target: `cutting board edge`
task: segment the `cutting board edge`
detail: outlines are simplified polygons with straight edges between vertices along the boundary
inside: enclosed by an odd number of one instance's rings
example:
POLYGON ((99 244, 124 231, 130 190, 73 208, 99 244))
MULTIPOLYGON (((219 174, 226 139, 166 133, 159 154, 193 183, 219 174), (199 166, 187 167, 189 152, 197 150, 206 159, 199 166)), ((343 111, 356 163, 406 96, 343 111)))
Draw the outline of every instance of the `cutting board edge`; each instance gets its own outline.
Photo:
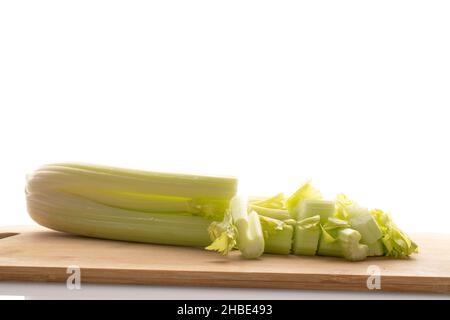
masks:
MULTIPOLYGON (((345 291, 386 292, 406 292, 450 294, 450 278, 436 277, 422 277, 420 285, 413 285, 414 277, 403 276, 381 276, 381 290, 369 290, 366 284, 367 276, 359 275, 347 275, 343 276, 319 274, 295 274, 295 278, 288 281, 277 280, 275 274, 267 273, 254 273, 252 279, 248 279, 249 274, 236 272, 175 271, 171 270, 131 270, 131 277, 129 269, 111 269, 81 268, 81 283, 102 284, 149 285, 218 287, 253 288, 319 290, 345 291)), ((44 267, 37 270, 33 267, 0 266, 0 281, 58 282, 62 283, 66 282, 69 276, 66 268, 58 267, 44 267)))

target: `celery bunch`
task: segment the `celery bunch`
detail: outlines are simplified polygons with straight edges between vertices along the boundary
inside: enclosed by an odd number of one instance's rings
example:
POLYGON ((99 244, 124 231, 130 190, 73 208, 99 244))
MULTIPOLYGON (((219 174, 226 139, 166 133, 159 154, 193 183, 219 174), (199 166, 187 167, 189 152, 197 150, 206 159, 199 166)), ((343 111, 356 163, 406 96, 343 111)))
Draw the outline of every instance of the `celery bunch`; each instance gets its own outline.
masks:
POLYGON ((310 181, 306 182, 291 196, 287 198, 281 193, 269 198, 261 197, 244 197, 236 194, 237 178, 149 172, 75 163, 45 165, 28 177, 26 192, 28 210, 32 218, 40 224, 55 230, 86 236, 118 240, 201 247, 225 254, 237 248, 245 258, 256 258, 265 253, 307 255, 322 255, 342 257, 352 261, 362 260, 369 256, 390 256, 399 258, 408 256, 417 251, 417 245, 394 224, 390 215, 378 209, 368 210, 340 193, 333 201, 323 200, 320 192, 311 185, 310 181))
POLYGON ((179 174, 148 172, 82 164, 64 163, 43 166, 29 176, 26 189, 28 211, 33 219, 41 225, 57 230, 87 236, 119 240, 190 246, 207 246, 211 241, 207 230, 212 221, 223 219, 224 213, 228 207, 229 201, 236 193, 237 179, 225 177, 213 177, 179 174))

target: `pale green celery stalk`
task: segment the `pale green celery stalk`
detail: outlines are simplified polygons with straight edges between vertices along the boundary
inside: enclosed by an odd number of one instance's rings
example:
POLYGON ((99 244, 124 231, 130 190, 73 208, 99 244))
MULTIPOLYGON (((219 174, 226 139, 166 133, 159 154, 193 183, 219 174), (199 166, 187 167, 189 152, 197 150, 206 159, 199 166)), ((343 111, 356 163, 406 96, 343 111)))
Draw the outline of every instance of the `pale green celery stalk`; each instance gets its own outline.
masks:
POLYGON ((350 261, 360 261, 366 259, 368 253, 368 249, 367 245, 361 244, 359 242, 362 236, 356 230, 348 228, 338 229, 332 230, 327 234, 331 236, 331 239, 323 236, 322 234, 319 244, 318 255, 329 256, 342 257, 350 261))
POLYGON ((294 231, 292 225, 285 225, 283 229, 273 234, 270 234, 265 242, 265 246, 264 253, 283 254, 289 254, 291 250, 292 244, 292 239, 294 231))
POLYGON ((43 166, 30 176, 27 187, 28 192, 45 190, 49 189, 77 195, 110 206, 119 208, 150 212, 187 212, 222 219, 224 210, 227 208, 229 201, 236 191, 237 179, 233 178, 150 172, 92 165, 67 163, 43 166))
POLYGON ((375 242, 381 238, 382 234, 380 228, 368 209, 366 208, 355 205, 351 205, 344 209, 349 219, 350 226, 361 234, 362 239, 361 242, 365 244, 371 244, 375 242))
POLYGON ((258 258, 264 251, 264 247, 265 245, 263 233, 259 217, 255 211, 248 212, 248 202, 247 198, 240 195, 237 195, 230 200, 230 210, 233 222, 237 231, 237 246, 244 257, 249 258, 258 258))
POLYGON ((186 246, 198 246, 203 247, 210 243, 210 239, 207 230, 212 220, 203 217, 182 213, 169 214, 165 213, 153 213, 110 207, 82 197, 56 191, 45 190, 41 192, 27 192, 27 204, 30 215, 36 222, 51 229, 85 236, 118 240, 186 246))
POLYGON ((284 254, 289 254, 291 250, 293 233, 293 226, 283 221, 260 215, 259 217, 264 237, 265 246, 264 251, 265 253, 284 254))
POLYGON ((312 216, 319 215, 322 223, 325 223, 329 218, 333 217, 335 210, 335 204, 333 201, 329 201, 317 199, 303 199, 297 206, 295 210, 296 216, 295 216, 297 220, 302 220, 312 216))
POLYGON ((205 200, 203 204, 200 199, 194 199, 179 197, 174 197, 137 193, 100 190, 91 190, 87 189, 80 191, 72 191, 71 194, 76 194, 82 197, 88 198, 103 204, 119 208, 135 210, 147 212, 165 212, 169 213, 184 212, 200 215, 211 216, 217 215, 220 219, 220 213, 224 212, 228 204, 226 200, 221 201, 217 200, 205 200))
POLYGON ((368 256, 383 256, 384 254, 384 246, 381 240, 377 240, 377 241, 371 244, 367 244, 368 250, 368 256))
POLYGON ((341 247, 344 258, 351 261, 361 261, 366 259, 368 255, 368 249, 367 245, 361 244, 359 243, 361 239, 361 234, 357 231, 350 228, 346 228, 338 231, 338 241, 341 247))
POLYGON ((287 210, 270 208, 263 207, 253 204, 249 204, 249 206, 250 210, 254 210, 255 211, 260 215, 266 216, 267 217, 276 219, 281 220, 286 220, 292 218, 287 210))
MULTIPOLYGON (((42 168, 45 169, 55 167, 70 172, 74 169, 77 174, 93 177, 90 173, 104 173, 107 182, 116 182, 116 177, 122 177, 126 179, 122 182, 128 183, 127 179, 134 179, 133 183, 135 183, 147 191, 152 190, 156 192, 145 192, 151 194, 158 194, 170 196, 175 196, 195 198, 197 197, 202 198, 208 197, 215 198, 226 198, 230 199, 236 194, 237 179, 233 177, 213 176, 199 175, 176 173, 153 172, 120 168, 78 163, 65 163, 45 166, 42 168), (114 177, 112 181, 107 177, 111 175, 114 177)), ((94 178, 99 178, 96 174, 94 178)))
POLYGON ((337 238, 337 230, 333 230, 327 235, 329 235, 333 238, 328 240, 326 236, 325 238, 325 234, 321 234, 318 247, 317 252, 318 255, 325 256, 344 257, 343 253, 342 248, 336 238, 337 238))
POLYGON ((291 217, 295 219, 297 214, 296 209, 299 203, 306 199, 321 199, 322 197, 319 191, 312 186, 311 181, 307 181, 302 185, 300 187, 297 191, 286 200, 286 207, 290 213, 291 217))
POLYGON ((328 256, 343 257, 342 249, 337 239, 338 235, 338 231, 343 229, 346 225, 338 219, 334 220, 335 219, 330 218, 332 222, 328 221, 324 224, 320 223, 321 232, 317 252, 318 255, 328 256))
POLYGON ((297 222, 295 225, 294 230, 293 253, 297 255, 315 255, 317 251, 321 232, 320 225, 320 215, 315 215, 317 216, 310 217, 297 222))

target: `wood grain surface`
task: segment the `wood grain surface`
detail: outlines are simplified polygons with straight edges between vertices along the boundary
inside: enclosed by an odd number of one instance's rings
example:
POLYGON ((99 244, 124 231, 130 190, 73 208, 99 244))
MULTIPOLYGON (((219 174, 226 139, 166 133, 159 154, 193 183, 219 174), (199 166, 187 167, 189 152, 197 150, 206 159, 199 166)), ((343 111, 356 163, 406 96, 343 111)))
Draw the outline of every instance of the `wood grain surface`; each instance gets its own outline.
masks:
POLYGON ((81 268, 81 283, 142 284, 208 286, 274 288, 335 290, 354 290, 367 291, 368 267, 375 264, 381 272, 381 291, 426 292, 450 294, 450 235, 426 234, 413 234, 412 238, 420 245, 420 252, 409 259, 401 260, 386 258, 371 258, 362 262, 348 262, 342 259, 327 257, 305 257, 290 255, 266 255, 256 260, 244 260, 236 252, 226 257, 197 248, 190 248, 134 243, 87 238, 56 232, 38 226, 0 227, 0 280, 21 281, 65 282, 69 276, 67 268, 74 265, 81 268))

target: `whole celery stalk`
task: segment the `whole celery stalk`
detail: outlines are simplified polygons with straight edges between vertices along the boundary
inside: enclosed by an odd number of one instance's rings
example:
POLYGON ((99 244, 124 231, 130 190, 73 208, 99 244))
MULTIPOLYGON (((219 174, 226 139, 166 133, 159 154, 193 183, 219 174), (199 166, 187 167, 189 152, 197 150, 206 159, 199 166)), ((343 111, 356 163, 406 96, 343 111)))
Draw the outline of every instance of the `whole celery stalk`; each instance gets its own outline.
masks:
POLYGON ((28 177, 26 191, 28 211, 33 219, 41 225, 57 230, 87 236, 120 240, 203 247, 211 243, 207 228, 214 219, 222 219, 231 198, 236 193, 237 179, 226 177, 215 177, 179 174, 148 172, 84 164, 67 163, 43 166, 28 177))

